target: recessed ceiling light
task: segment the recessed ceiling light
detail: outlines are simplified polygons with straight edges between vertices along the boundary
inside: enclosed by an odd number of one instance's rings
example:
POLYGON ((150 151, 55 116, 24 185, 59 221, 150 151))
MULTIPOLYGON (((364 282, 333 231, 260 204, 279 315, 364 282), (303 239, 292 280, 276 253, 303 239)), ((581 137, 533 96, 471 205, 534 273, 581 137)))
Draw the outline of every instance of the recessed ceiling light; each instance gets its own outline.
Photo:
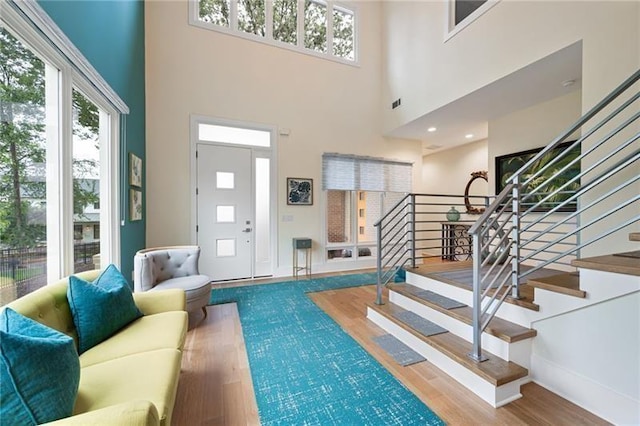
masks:
POLYGON ((465 138, 470 139, 474 137, 474 135, 469 133, 470 134, 466 134, 465 137, 465 138))
POLYGON ((434 132, 438 129, 435 127, 430 127, 426 130, 429 132, 434 132))
POLYGON ((570 79, 566 80, 561 83, 563 87, 569 87, 575 84, 577 82, 573 79, 570 79))

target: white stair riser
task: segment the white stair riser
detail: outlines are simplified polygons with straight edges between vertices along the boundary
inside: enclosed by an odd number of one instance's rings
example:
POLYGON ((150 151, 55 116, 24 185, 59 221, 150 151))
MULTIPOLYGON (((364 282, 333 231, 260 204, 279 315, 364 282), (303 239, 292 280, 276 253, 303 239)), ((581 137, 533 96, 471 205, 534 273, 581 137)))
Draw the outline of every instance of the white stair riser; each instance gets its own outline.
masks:
MULTIPOLYGON (((413 312, 428 320, 437 324, 446 329, 457 336, 462 338, 469 342, 473 342, 473 328, 472 326, 422 304, 412 299, 391 290, 389 293, 389 300, 393 303, 405 309, 413 312)), ((531 339, 527 339, 517 342, 509 343, 485 332, 482 335, 482 348, 506 361, 512 361, 526 368, 529 368, 531 348, 531 339)))
POLYGON ((420 354, 433 364, 488 403, 497 408, 521 397, 520 384, 528 380, 519 380, 497 387, 493 385, 436 349, 429 345, 384 316, 369 307, 367 316, 370 320, 420 354))
MULTIPOLYGON (((640 290, 640 277, 586 269, 580 269, 580 286, 587 294, 585 299, 537 288, 535 290, 535 303, 540 306, 540 310, 536 311, 508 303, 503 303, 499 309, 496 316, 522 326, 531 328, 535 322, 577 309, 634 292, 640 290)), ((408 272, 407 277, 407 283, 423 289, 432 291, 460 302, 472 306, 473 292, 469 290, 444 283, 437 280, 408 272)))

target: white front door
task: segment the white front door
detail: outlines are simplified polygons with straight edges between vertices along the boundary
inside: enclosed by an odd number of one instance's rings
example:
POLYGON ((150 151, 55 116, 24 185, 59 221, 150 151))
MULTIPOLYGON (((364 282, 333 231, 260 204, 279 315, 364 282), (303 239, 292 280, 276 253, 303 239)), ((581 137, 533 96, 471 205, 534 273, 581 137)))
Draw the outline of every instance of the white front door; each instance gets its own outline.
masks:
POLYGON ((253 254, 254 218, 252 180, 252 152, 250 148, 197 144, 197 243, 201 248, 200 267, 201 273, 208 275, 214 280, 223 280, 247 278, 252 277, 253 254))

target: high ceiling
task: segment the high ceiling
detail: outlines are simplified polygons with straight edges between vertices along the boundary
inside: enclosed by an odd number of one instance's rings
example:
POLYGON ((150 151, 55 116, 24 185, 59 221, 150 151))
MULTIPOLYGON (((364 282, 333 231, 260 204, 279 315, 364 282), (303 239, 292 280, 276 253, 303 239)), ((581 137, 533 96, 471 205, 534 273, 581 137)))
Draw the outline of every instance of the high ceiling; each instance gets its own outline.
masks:
POLYGON ((389 136, 422 141, 424 155, 487 138, 488 134, 488 121, 580 89, 582 74, 582 43, 575 43, 488 85, 425 115, 391 132, 389 136), (438 128, 434 133, 426 131, 431 126, 438 128), (474 135, 470 139, 464 136, 470 134, 474 135))

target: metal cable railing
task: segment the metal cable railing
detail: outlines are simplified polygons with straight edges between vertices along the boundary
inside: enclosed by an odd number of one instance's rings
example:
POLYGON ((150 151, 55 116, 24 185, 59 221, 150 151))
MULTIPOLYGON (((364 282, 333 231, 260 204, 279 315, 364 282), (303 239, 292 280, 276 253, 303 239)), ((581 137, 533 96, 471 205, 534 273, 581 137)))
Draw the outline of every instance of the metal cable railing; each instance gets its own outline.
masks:
POLYGON ((640 71, 637 71, 610 94, 509 178, 505 188, 468 231, 473 240, 473 350, 470 356, 478 362, 486 359, 482 353, 480 336, 507 297, 520 298, 520 285, 525 278, 544 268, 560 269, 572 266, 571 262, 581 249, 640 221, 640 194, 627 189, 640 180, 639 166, 640 154, 638 123, 640 116, 640 71), (615 223, 600 231, 595 230, 606 219, 617 214, 615 223), (558 153, 560 144, 567 147, 558 153), (575 141, 571 141, 576 133, 580 135, 575 141), (624 190, 632 194, 622 196, 624 190))

